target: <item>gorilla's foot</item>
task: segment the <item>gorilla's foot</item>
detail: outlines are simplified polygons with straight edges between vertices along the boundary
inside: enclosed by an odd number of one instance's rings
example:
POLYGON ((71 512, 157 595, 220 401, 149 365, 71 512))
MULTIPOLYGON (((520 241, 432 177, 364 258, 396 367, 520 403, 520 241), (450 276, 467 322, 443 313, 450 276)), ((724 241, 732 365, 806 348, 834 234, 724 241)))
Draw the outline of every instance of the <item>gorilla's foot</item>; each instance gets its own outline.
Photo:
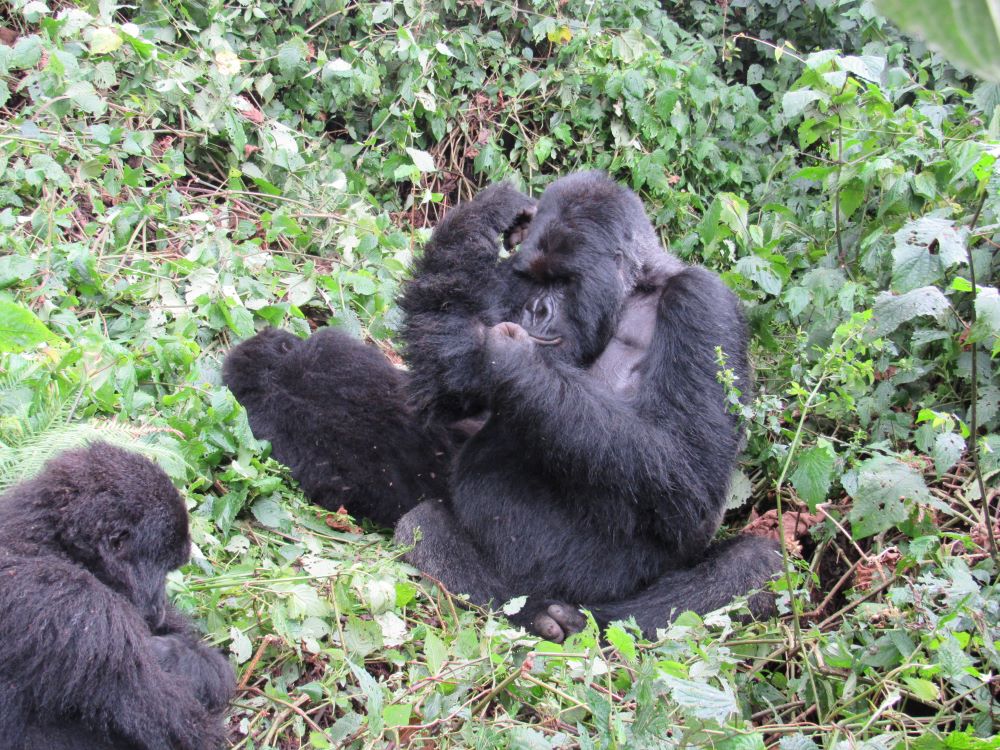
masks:
POLYGON ((569 636, 584 629, 587 621, 581 612, 574 606, 560 602, 551 602, 537 613, 531 622, 531 628, 534 632, 547 640, 557 643, 561 643, 569 636))

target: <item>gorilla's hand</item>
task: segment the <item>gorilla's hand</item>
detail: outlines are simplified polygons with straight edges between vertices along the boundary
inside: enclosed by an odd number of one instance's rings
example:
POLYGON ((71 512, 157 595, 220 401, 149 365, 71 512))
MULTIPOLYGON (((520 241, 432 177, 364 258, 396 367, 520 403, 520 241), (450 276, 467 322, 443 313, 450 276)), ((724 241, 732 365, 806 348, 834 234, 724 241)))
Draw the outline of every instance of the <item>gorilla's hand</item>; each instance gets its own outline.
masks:
POLYGON ((487 368, 496 375, 520 369, 534 353, 535 345, 528 333, 519 325, 509 321, 500 323, 485 329, 484 350, 487 368))
POLYGON ((512 356, 525 355, 533 351, 534 343, 525 329, 516 323, 505 321, 486 329, 484 342, 487 353, 491 358, 495 356, 512 356))
POLYGON ((509 249, 519 243, 525 234, 525 229, 536 212, 536 201, 528 196, 521 193, 508 183, 502 183, 490 187, 479 193, 469 205, 479 207, 491 233, 504 235, 504 243, 509 249))
POLYGON ((153 653, 162 668, 166 671, 183 677, 189 680, 198 699, 209 711, 220 711, 228 702, 234 688, 235 676, 227 658, 217 649, 210 648, 193 640, 188 636, 179 634, 153 635, 150 640, 153 653))

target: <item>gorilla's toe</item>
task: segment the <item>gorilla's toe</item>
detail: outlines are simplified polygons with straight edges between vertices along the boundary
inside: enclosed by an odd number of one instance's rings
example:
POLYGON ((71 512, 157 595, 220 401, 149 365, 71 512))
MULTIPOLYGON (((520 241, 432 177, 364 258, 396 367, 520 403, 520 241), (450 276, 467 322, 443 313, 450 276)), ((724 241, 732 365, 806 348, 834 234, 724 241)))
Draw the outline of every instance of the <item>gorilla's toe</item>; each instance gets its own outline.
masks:
POLYGON ((584 629, 586 625, 586 619, 579 610, 570 605, 562 603, 552 603, 536 615, 532 623, 533 629, 537 634, 549 641, 560 643, 569 636, 584 629))

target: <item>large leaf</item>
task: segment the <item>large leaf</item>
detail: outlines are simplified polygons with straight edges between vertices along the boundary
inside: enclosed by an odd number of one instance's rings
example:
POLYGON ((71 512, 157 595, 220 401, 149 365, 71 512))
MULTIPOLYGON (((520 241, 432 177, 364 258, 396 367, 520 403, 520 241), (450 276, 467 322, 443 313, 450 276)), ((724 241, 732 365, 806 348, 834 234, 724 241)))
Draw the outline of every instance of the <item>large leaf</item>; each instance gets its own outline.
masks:
POLYGON ((895 233, 894 238, 892 282, 895 289, 904 292, 940 281, 946 269, 954 265, 966 262, 965 244, 968 236, 968 228, 956 227, 953 221, 926 216, 909 223, 895 233))
POLYGON ((982 77, 991 80, 1000 80, 1000 4, 995 0, 875 0, 878 9, 905 30, 920 36, 950 59, 982 77))
POLYGON ((883 293, 876 298, 871 323, 877 336, 890 333, 904 323, 920 316, 928 315, 938 318, 949 308, 949 301, 937 287, 929 286, 912 290, 902 295, 883 293))
POLYGON ((897 459, 886 456, 876 456, 865 461, 854 470, 844 475, 843 486, 855 502, 848 516, 852 524, 854 538, 861 539, 889 529, 906 521, 913 503, 930 503, 932 499, 921 474, 917 470, 897 459))
POLYGON ((819 503, 823 502, 827 497, 836 460, 835 454, 829 442, 823 441, 822 443, 802 452, 798 457, 796 469, 791 477, 791 481, 800 497, 808 503, 810 510, 814 511, 819 503))
POLYGON ((33 312, 9 299, 0 297, 0 352, 20 352, 44 343, 53 344, 59 344, 63 341, 48 329, 37 317, 33 312))

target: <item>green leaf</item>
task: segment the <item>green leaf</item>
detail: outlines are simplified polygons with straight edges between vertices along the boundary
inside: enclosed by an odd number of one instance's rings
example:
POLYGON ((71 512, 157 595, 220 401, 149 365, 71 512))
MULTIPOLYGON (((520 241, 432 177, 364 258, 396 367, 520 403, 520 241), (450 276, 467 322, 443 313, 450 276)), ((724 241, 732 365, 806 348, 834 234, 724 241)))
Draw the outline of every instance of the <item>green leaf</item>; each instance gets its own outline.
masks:
POLYGON ((21 352, 35 347, 41 344, 60 345, 64 343, 61 339, 49 330, 33 312, 9 299, 0 297, 0 352, 21 352))
POLYGON ((957 463, 965 449, 965 442, 961 436, 952 432, 937 434, 931 454, 934 461, 936 472, 939 477, 957 463))
POLYGON ((412 706, 408 704, 392 704, 384 707, 382 713, 382 718, 385 726, 388 728, 408 726, 410 721, 410 717, 412 712, 412 706))
POLYGON ((811 511, 815 511, 816 507, 827 498, 836 461, 836 455, 831 445, 825 440, 813 447, 804 451, 798 456, 796 469, 791 477, 791 481, 800 497, 806 501, 811 511))
POLYGON ((895 458, 879 455, 865 461, 855 469, 845 474, 842 481, 845 489, 855 502, 848 515, 855 539, 861 539, 889 529, 906 521, 914 502, 927 503, 931 501, 931 496, 920 473, 912 467, 895 458))
POLYGON ((728 491, 728 497, 726 506, 726 510, 730 510, 738 508, 745 504, 747 500, 751 497, 753 488, 749 479, 743 471, 736 469, 731 474, 728 491))
POLYGON ((433 676, 438 674, 446 662, 448 654, 447 649, 443 641, 432 632, 428 632, 424 641, 424 651, 427 662, 428 673, 433 676))
POLYGON ((771 262, 766 259, 756 255, 751 255, 739 259, 735 266, 735 270, 744 277, 754 282, 765 292, 772 295, 780 294, 782 287, 782 279, 774 272, 771 262))
POLYGON ((433 158, 428 152, 413 148, 407 147, 405 150, 412 160, 415 166, 423 173, 432 172, 436 171, 436 169, 433 158))
POLYGON ((637 655, 634 637, 619 626, 614 625, 607 628, 605 635, 609 643, 614 646, 625 659, 630 662, 634 662, 637 655))
POLYGON ((957 264, 965 263, 967 259, 965 246, 969 233, 967 227, 956 227, 954 222, 934 217, 923 217, 906 225, 894 234, 893 265, 893 287, 900 291, 908 291, 918 287, 936 283, 941 279, 946 269, 957 264))
POLYGON ((949 308, 949 301, 937 287, 928 286, 913 290, 901 295, 895 295, 889 292, 879 294, 875 302, 871 324, 876 335, 881 336, 892 332, 902 324, 920 316, 928 315, 938 318, 949 308))
POLYGON ((740 710, 734 694, 727 684, 723 691, 701 682, 663 675, 660 679, 667 685, 675 702, 687 713, 699 719, 708 719, 722 722, 740 710))
POLYGON ((102 26, 93 29, 88 37, 88 43, 91 54, 99 55, 109 53, 114 51, 121 47, 123 39, 114 28, 107 26, 102 26))
POLYGON ((784 94, 782 98, 782 113, 786 119, 791 119, 802 113, 808 105, 815 101, 826 98, 823 93, 810 89, 802 89, 795 91, 791 91, 784 94))
POLYGON ((1000 81, 1000 17, 995 0, 875 0, 878 9, 905 30, 921 37, 952 61, 985 79, 1000 81))
POLYGON ((6 288, 29 278, 35 273, 37 266, 35 262, 32 258, 18 255, 9 255, 4 257, 0 257, 0 289, 6 288))
POLYGON ((937 702, 940 698, 940 693, 936 684, 926 679, 906 676, 902 679, 912 693, 922 700, 930 702, 937 702))

